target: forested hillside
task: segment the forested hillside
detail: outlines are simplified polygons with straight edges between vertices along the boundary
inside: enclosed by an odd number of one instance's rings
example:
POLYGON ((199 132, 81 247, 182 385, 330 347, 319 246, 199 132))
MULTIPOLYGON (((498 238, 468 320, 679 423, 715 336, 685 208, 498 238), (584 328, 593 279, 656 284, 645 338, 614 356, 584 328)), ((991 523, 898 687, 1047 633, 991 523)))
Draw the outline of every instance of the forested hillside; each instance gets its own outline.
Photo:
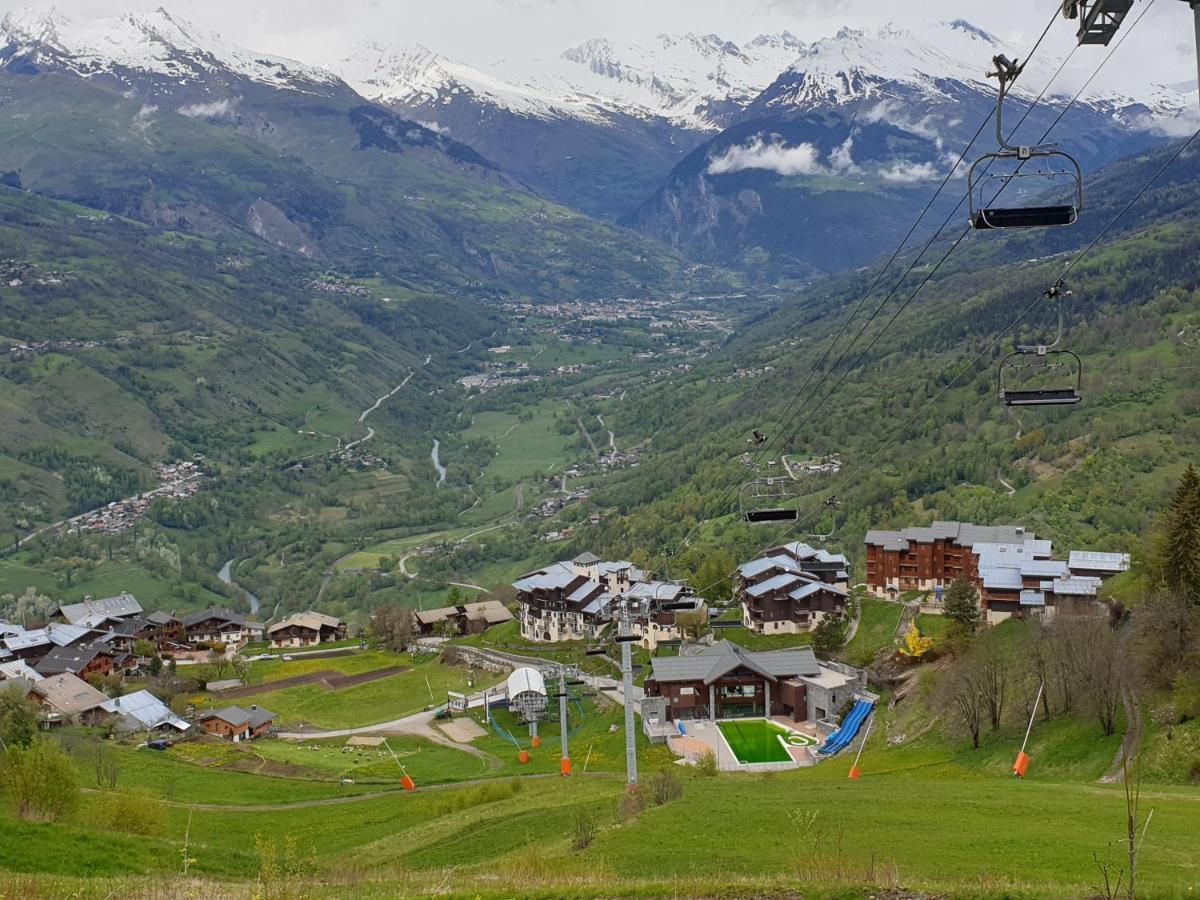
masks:
MULTIPOLYGON (((889 272, 827 356, 823 355, 878 271, 873 267, 785 301, 686 377, 650 387, 623 417, 656 447, 655 457, 604 496, 623 514, 606 522, 599 552, 645 552, 644 561, 665 562, 675 576, 693 574, 716 548, 730 548, 736 557, 783 537, 788 528, 753 530, 736 522, 738 484, 764 475, 738 461, 747 451, 761 463, 840 452, 844 465, 840 475, 801 478, 803 525, 790 532, 797 537, 836 530, 831 543, 856 555, 866 528, 951 518, 990 522, 1017 521, 1062 543, 1138 551, 1151 518, 1165 504, 1171 484, 1200 444, 1200 313, 1196 304, 1200 270, 1194 224, 1200 207, 1200 155, 1190 150, 1142 195, 1070 274, 1064 345, 1083 357, 1083 401, 1077 408, 1007 410, 997 397, 997 367, 1014 342, 1006 327, 1060 276, 1076 252, 1100 234, 1172 153, 1174 148, 1114 164, 1089 183, 1089 206, 1078 226, 1013 238, 974 233, 957 249, 889 328, 884 326, 950 248, 940 242, 917 264, 844 359, 841 354, 913 260, 910 252, 889 272), (778 437, 764 453, 747 443, 754 429, 778 437), (841 504, 832 514, 821 501, 833 495, 841 504), (758 377, 736 378, 731 373, 755 368, 758 377), (693 537, 680 560, 681 541, 693 537)), ((1057 327, 1053 305, 1036 304, 1020 325, 1020 341, 1050 342, 1057 327)), ((956 237, 962 229, 955 219, 945 233, 956 237)))

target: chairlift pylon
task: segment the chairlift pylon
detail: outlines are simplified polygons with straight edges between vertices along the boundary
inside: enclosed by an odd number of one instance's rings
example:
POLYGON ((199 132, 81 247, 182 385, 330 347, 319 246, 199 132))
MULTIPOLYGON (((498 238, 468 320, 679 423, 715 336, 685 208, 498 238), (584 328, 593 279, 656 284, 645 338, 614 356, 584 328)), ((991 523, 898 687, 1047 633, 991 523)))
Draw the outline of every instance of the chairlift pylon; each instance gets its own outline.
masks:
POLYGON ((779 477, 754 480, 743 485, 740 494, 741 519, 747 523, 753 525, 797 521, 799 517, 798 494, 795 483, 791 478, 779 477))
POLYGON ((1057 333, 1053 342, 1048 344, 1022 345, 1017 343, 1015 350, 1002 360, 998 373, 998 390, 1000 399, 1009 407, 1028 406, 1058 406, 1078 404, 1081 400, 1082 363, 1078 355, 1060 347, 1064 330, 1064 321, 1061 303, 1063 297, 1071 295, 1060 280, 1046 292, 1045 296, 1059 304, 1057 333), (1060 382, 1049 386, 1031 387, 1028 379, 1016 384, 1014 377, 1026 372, 1037 374, 1064 374, 1060 382))
POLYGON ((1004 101, 1013 83, 1025 67, 1001 54, 992 59, 997 71, 987 73, 989 77, 996 77, 999 82, 996 113, 996 135, 999 149, 976 159, 968 173, 968 195, 970 224, 976 229, 990 229, 1064 226, 1074 224, 1083 208, 1083 177, 1079 163, 1073 156, 1057 148, 1057 143, 1011 146, 1004 137, 1002 118, 1004 101), (1073 180, 1072 202, 1067 204, 1017 207, 994 207, 986 205, 983 197, 984 185, 997 181, 1002 182, 1001 190, 1016 178, 1053 178, 1065 176, 1073 180), (1031 160, 1056 160, 1064 160, 1069 165, 1065 171, 1020 171, 1031 160), (1019 165, 1016 171, 994 175, 980 173, 980 166, 998 160, 1017 160, 1019 165))

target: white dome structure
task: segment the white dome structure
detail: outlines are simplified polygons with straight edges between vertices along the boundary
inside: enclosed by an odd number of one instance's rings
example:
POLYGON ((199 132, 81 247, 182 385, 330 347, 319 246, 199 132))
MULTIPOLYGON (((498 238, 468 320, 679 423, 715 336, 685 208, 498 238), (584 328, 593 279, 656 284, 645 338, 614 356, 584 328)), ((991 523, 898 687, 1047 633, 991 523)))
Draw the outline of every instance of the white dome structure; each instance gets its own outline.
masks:
POLYGON ((545 681, 540 671, 529 667, 521 667, 512 672, 507 681, 507 694, 510 708, 524 722, 538 721, 545 713, 548 701, 545 681))

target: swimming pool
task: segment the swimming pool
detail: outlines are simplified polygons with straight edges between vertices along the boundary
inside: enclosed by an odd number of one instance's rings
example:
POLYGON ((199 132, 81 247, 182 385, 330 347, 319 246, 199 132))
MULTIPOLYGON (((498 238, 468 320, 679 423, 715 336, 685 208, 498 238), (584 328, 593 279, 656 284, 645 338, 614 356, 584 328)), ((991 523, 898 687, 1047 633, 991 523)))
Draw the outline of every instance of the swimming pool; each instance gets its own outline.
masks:
POLYGON ((758 763, 791 762, 793 758, 788 751, 788 746, 808 746, 817 743, 814 739, 765 719, 743 719, 718 722, 718 727, 739 763, 758 763))

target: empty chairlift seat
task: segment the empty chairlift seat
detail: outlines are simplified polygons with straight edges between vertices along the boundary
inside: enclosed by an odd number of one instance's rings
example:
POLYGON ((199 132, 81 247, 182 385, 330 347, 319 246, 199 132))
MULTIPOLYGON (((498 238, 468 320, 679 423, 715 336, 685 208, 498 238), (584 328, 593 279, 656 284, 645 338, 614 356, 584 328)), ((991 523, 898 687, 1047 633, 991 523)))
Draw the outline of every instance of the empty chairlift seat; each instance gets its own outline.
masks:
POLYGON ((755 480, 743 485, 740 496, 741 518, 749 524, 762 524, 797 521, 799 517, 799 500, 797 484, 790 478, 780 477, 755 480))
POLYGON ((988 74, 999 79, 996 115, 996 136, 999 149, 975 160, 968 173, 969 222, 976 229, 1033 228, 1068 226, 1076 222, 1083 207, 1083 177, 1078 161, 1052 144, 1018 146, 1009 144, 1003 130, 1002 119, 1004 98, 1024 67, 1000 54, 992 59, 997 71, 988 74), (1062 190, 1061 202, 997 206, 996 202, 1007 189, 1030 183, 1027 179, 1036 179, 1052 190, 1055 182, 1062 190), (1004 171, 992 172, 993 166, 998 163, 1004 171), (1027 172, 1026 166, 1032 163, 1033 168, 1027 172))

